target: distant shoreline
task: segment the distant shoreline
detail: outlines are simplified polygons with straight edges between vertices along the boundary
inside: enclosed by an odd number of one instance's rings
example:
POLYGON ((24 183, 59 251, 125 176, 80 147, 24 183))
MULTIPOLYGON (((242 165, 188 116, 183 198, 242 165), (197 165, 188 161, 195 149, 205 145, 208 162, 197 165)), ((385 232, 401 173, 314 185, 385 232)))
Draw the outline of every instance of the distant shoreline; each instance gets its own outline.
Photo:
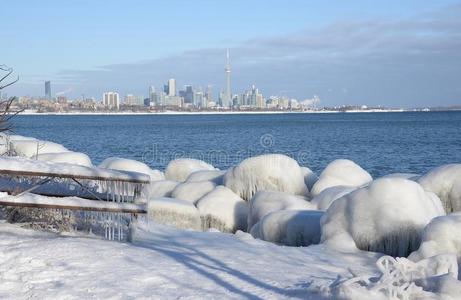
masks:
POLYGON ((222 115, 224 114, 229 115, 233 114, 237 115, 250 114, 321 114, 354 113, 372 113, 407 112, 426 112, 424 111, 397 109, 389 109, 387 110, 361 110, 339 111, 330 110, 318 111, 203 111, 197 112, 175 111, 153 112, 45 112, 41 113, 33 111, 25 111, 20 113, 20 115, 222 115))

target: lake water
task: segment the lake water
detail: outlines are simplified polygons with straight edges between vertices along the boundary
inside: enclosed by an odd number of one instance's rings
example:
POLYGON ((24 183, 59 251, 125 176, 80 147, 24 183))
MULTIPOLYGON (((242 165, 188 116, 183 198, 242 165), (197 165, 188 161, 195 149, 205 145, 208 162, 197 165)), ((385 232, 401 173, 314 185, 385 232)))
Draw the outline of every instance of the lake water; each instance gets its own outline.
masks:
POLYGON ((296 159, 301 164, 319 172, 331 161, 338 158, 347 158, 353 160, 371 173, 374 177, 394 172, 425 173, 429 168, 448 163, 461 163, 461 112, 407 112, 403 113, 342 113, 320 114, 265 114, 175 115, 21 115, 14 119, 14 134, 30 136, 59 143, 72 150, 87 153, 96 165, 106 158, 114 156, 141 160, 155 168, 164 169, 169 160, 179 157, 191 157, 205 160, 220 168, 226 168, 237 163, 246 157, 264 153, 284 153, 296 159))

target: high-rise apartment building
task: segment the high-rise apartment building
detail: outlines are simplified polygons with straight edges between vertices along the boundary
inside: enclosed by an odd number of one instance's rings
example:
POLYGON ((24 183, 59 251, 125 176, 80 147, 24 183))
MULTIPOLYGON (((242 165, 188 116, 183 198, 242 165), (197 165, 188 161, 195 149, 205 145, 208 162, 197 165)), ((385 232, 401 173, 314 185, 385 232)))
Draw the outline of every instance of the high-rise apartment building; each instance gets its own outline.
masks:
POLYGON ((111 109, 119 109, 120 105, 120 103, 119 94, 115 92, 105 92, 103 95, 103 105, 108 108, 111 109))
POLYGON ((52 96, 51 95, 51 82, 49 81, 45 81, 45 95, 46 99, 51 100, 52 96))

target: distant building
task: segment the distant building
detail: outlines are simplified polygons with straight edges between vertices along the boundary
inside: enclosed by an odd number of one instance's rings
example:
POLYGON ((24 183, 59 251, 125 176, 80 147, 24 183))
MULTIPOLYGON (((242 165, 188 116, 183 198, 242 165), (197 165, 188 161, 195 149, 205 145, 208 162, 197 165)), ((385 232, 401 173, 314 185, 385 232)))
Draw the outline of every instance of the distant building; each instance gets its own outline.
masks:
POLYGON ((119 109, 120 105, 120 103, 119 94, 115 92, 105 92, 103 95, 103 104, 106 108, 113 109, 119 109))
POLYGON ((183 96, 184 98, 184 102, 187 103, 193 103, 194 94, 193 87, 190 85, 186 85, 185 88, 183 96))
POLYGON ((49 100, 53 99, 52 98, 51 93, 51 82, 49 81, 45 81, 45 98, 49 100))
POLYGON ((173 78, 172 78, 168 80, 168 96, 176 96, 176 80, 173 78))
POLYGON ((206 98, 208 103, 214 102, 213 96, 212 87, 211 85, 208 85, 207 88, 205 95, 206 98))
POLYGON ((144 97, 142 96, 136 96, 132 94, 127 94, 125 97, 124 103, 125 105, 136 106, 140 106, 144 105, 144 97))

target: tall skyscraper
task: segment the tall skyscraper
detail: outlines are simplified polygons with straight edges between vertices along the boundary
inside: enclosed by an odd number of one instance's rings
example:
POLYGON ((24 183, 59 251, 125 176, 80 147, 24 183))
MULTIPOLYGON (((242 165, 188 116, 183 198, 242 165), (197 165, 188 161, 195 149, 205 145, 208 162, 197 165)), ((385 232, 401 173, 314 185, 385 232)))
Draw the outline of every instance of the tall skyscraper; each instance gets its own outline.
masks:
POLYGON ((212 85, 208 85, 207 87, 206 94, 206 96, 205 94, 208 103, 213 102, 214 102, 212 89, 212 85))
POLYGON ((51 82, 49 81, 45 81, 45 95, 46 99, 51 100, 52 96, 51 95, 51 82))
POLYGON ((226 65, 225 69, 226 77, 226 89, 225 94, 223 98, 222 105, 224 107, 229 107, 231 104, 232 99, 231 84, 231 73, 230 58, 229 49, 227 49, 226 56, 226 65))
POLYGON ((176 96, 176 80, 173 78, 172 78, 168 80, 168 96, 176 96))

